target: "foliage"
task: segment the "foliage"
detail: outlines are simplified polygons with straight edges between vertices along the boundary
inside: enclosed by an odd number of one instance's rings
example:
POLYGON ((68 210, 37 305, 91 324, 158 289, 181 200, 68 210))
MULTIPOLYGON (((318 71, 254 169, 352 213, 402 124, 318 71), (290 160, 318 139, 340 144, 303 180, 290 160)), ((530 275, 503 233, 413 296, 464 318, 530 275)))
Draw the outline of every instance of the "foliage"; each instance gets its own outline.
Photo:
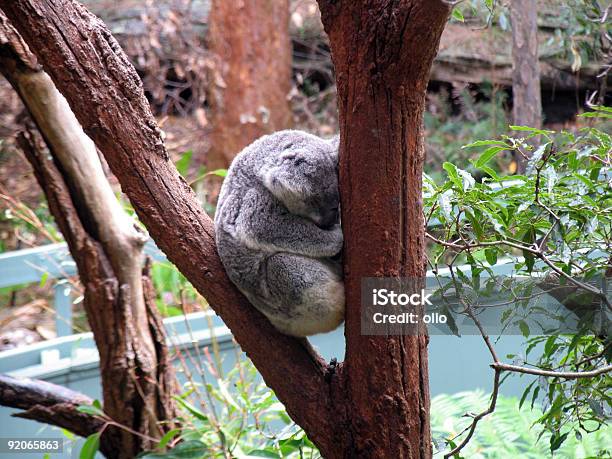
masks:
MULTIPOLYGON (((510 457, 531 458, 541 458, 550 457, 549 447, 551 434, 535 424, 543 413, 537 405, 532 409, 520 408, 517 398, 500 396, 495 414, 483 420, 462 455, 467 458, 506 458, 510 457)), ((456 435, 469 425, 463 413, 476 411, 485 407, 489 401, 489 395, 481 391, 474 391, 449 395, 443 394, 432 398, 431 422, 435 448, 442 454, 445 439, 456 435)), ((572 436, 555 452, 554 457, 572 459, 591 457, 606 457, 611 451, 605 451, 612 443, 612 429, 608 428, 583 437, 572 436)))
POLYGON ((185 393, 176 399, 182 412, 178 420, 180 427, 161 439, 155 452, 144 453, 141 458, 211 458, 216 457, 257 458, 317 458, 321 456, 302 430, 288 417, 282 404, 277 400, 272 391, 263 384, 255 368, 248 359, 240 359, 234 368, 223 378, 219 365, 216 369, 212 359, 208 356, 207 373, 201 372, 203 379, 202 384, 189 382, 185 393), (212 376, 213 382, 207 381, 212 376), (169 446, 168 451, 162 451, 169 446))
MULTIPOLYGON (((207 383, 202 386, 192 386, 178 400, 183 412, 178 420, 181 427, 168 433, 159 443, 158 451, 145 453, 140 457, 173 459, 179 457, 200 458, 221 457, 228 452, 231 457, 242 458, 266 457, 271 458, 321 457, 300 428, 291 421, 271 390, 262 383, 249 360, 243 358, 223 379, 216 370, 208 372, 214 376, 214 383, 207 383)), ((547 446, 551 435, 542 429, 532 427, 542 413, 537 405, 531 410, 519 409, 519 401, 515 398, 500 397, 498 411, 486 420, 473 438, 465 457, 508 457, 513 454, 523 457, 548 457, 547 446)), ((434 444, 441 445, 444 437, 454 436, 464 428, 466 423, 463 413, 477 409, 488 403, 488 395, 480 391, 447 395, 439 395, 432 400, 431 420, 434 444)), ((560 458, 600 457, 612 438, 612 431, 608 429, 581 437, 573 436, 554 454, 560 458)))
MULTIPOLYGON (((529 308, 534 295, 517 295, 500 320, 510 323, 518 311, 521 334, 530 337, 525 355, 509 355, 515 363, 533 370, 564 371, 588 371, 600 368, 611 360, 609 319, 610 299, 606 294, 605 278, 611 271, 610 253, 612 246, 612 194, 610 166, 612 159, 612 135, 594 127, 583 128, 579 133, 546 131, 520 126, 510 126, 520 136, 473 142, 465 147, 485 149, 471 164, 488 175, 479 184, 470 173, 450 163, 443 164, 448 178, 442 185, 425 176, 425 218, 440 225, 427 235, 434 242, 429 254, 429 262, 435 273, 446 266, 456 281, 457 292, 482 291, 495 276, 490 267, 502 261, 512 268, 512 277, 531 280, 540 286, 552 283, 565 292, 556 299, 580 319, 576 333, 534 337, 526 320, 535 311, 529 308), (530 158, 524 175, 500 176, 490 165, 496 156, 509 151, 530 158), (581 306, 587 305, 604 319, 603 327, 593 328, 593 322, 583 322, 580 310, 572 306, 572 300, 581 306), (471 268, 465 273, 455 267, 464 262, 471 268), (529 139, 538 139, 539 146, 534 149, 527 143, 529 139)), ((610 416, 609 374, 591 378, 565 379, 557 377, 540 377, 538 383, 527 386, 521 406, 528 396, 543 403, 543 415, 536 420, 551 434, 550 451, 558 449, 573 431, 578 436, 605 425, 610 416)), ((591 116, 610 117, 612 108, 599 107, 591 116)), ((464 311, 472 317, 468 298, 464 311)))
POLYGON ((178 270, 171 262, 156 262, 152 264, 151 277, 156 293, 156 301, 159 311, 165 316, 178 316, 190 311, 183 311, 186 306, 190 308, 194 305, 199 305, 198 308, 205 305, 205 300, 200 296, 192 285, 178 270))
POLYGON ((570 0, 562 3, 558 9, 557 26, 555 33, 555 40, 561 45, 560 56, 571 62, 571 69, 576 72, 589 61, 604 62, 611 57, 612 45, 610 38, 612 31, 612 24, 607 17, 609 13, 609 2, 604 2, 589 0, 570 0))
MULTIPOLYGON (((555 56, 569 63, 573 72, 578 72, 581 68, 590 63, 604 63, 610 60, 612 49, 612 23, 609 18, 610 10, 609 1, 587 0, 572 0, 566 1, 548 0, 539 2, 538 21, 540 28, 552 29, 555 33, 540 47, 547 50, 547 57, 555 56)), ((480 24, 486 26, 493 24, 505 32, 511 31, 510 12, 510 3, 496 0, 469 0, 465 2, 459 2, 453 9, 451 17, 454 22, 466 22, 472 25, 480 24)), ((609 66, 604 64, 602 76, 609 72, 609 66)))
MULTIPOLYGON (((505 110, 506 96, 505 92, 496 90, 495 86, 484 84, 479 88, 485 100, 477 100, 480 95, 466 87, 452 95, 453 99, 460 109, 455 113, 452 107, 447 101, 451 95, 445 90, 441 89, 438 94, 428 94, 428 109, 424 115, 424 121, 426 132, 426 172, 435 178, 441 178, 441 164, 446 161, 461 165, 467 164, 473 152, 460 148, 475 138, 482 138, 492 135, 496 136, 507 132, 506 127, 509 121, 505 110)), ((507 170, 510 166, 511 158, 509 154, 503 158, 499 156, 492 167, 499 172, 507 170)), ((474 168, 467 167, 470 171, 475 172, 474 168)))

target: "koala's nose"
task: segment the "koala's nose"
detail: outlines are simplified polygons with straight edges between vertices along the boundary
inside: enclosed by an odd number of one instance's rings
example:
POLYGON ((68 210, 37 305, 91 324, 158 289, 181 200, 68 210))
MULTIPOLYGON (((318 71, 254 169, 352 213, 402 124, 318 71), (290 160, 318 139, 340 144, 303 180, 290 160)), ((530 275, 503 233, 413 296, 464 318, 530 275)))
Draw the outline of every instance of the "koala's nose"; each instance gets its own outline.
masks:
POLYGON ((339 222, 339 210, 336 206, 336 208, 327 209, 323 212, 321 220, 321 227, 326 229, 330 228, 339 222))

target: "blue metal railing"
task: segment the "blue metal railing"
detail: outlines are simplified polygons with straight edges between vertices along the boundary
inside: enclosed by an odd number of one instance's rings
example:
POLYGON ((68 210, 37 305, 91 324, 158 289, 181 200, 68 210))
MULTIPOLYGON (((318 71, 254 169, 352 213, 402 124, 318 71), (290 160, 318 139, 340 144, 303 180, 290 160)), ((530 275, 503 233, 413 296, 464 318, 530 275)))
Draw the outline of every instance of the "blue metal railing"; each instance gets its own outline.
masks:
MULTIPOLYGON (((72 288, 70 282, 60 282, 77 274, 76 266, 65 243, 56 243, 22 250, 0 253, 0 288, 3 288, 41 282, 42 280, 55 279, 53 304, 56 315, 56 332, 58 337, 72 334, 72 288)), ((165 256, 151 240, 145 246, 145 253, 157 261, 166 261, 165 256)))

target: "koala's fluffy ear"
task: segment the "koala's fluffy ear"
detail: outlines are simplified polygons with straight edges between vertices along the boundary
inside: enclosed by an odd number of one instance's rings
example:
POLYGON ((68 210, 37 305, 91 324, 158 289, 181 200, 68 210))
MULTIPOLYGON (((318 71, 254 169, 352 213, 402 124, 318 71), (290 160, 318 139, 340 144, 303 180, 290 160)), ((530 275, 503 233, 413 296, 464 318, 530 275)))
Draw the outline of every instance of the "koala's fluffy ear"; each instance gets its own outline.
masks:
POLYGON ((291 178, 287 172, 282 166, 273 166, 265 170, 262 177, 264 186, 279 200, 286 203, 291 200, 294 196, 299 195, 300 191, 294 182, 293 184, 291 178))

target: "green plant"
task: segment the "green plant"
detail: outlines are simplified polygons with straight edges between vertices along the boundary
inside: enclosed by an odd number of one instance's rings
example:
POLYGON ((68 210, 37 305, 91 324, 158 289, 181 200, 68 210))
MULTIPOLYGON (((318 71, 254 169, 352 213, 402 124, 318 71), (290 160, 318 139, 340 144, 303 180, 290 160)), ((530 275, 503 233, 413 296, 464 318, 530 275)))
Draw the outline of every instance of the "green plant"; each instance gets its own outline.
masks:
MULTIPOLYGON (((457 94, 456 100, 461 110, 455 114, 447 101, 448 93, 442 89, 438 95, 429 95, 429 109, 424 115, 424 121, 426 132, 426 161, 425 172, 435 179, 442 179, 442 163, 449 162, 475 172, 468 160, 474 156, 473 152, 461 147, 475 138, 483 138, 492 134, 496 136, 507 132, 508 120, 505 107, 506 95, 503 91, 496 91, 494 86, 484 84, 481 89, 487 99, 478 101, 476 95, 466 88, 457 94)), ((500 173, 507 170, 511 162, 511 157, 509 153, 504 157, 499 156, 492 165, 493 169, 500 173)))
MULTIPOLYGON (((482 458, 506 458, 510 457, 531 458, 543 458, 552 457, 549 448, 551 434, 536 424, 543 413, 537 405, 530 409, 520 408, 518 398, 500 396, 494 414, 483 420, 467 447, 462 452, 463 456, 475 459, 482 458)), ((474 391, 449 395, 443 394, 432 398, 431 421, 434 446, 438 451, 437 456, 443 454, 446 439, 454 437, 470 425, 469 420, 463 413, 477 411, 489 404, 489 395, 482 391, 474 391)), ((608 457, 611 452, 609 448, 612 443, 612 429, 608 427, 583 437, 571 435, 555 452, 554 457, 560 459, 599 458, 608 457)))
POLYGON ((171 431, 159 441, 156 451, 143 454, 141 458, 204 458, 225 457, 248 458, 319 458, 320 455, 303 431, 288 416, 282 404, 277 400, 272 391, 263 384, 255 368, 248 359, 242 358, 223 378, 207 352, 207 369, 200 372, 203 378, 202 383, 188 383, 186 392, 176 398, 182 412, 177 422, 180 427, 171 431))
MULTIPOLYGON (((448 180, 439 184, 430 177, 425 177, 425 214, 428 221, 437 221, 438 226, 428 232, 427 237, 432 243, 429 253, 429 263, 435 273, 446 267, 453 281, 440 290, 452 288, 461 303, 461 314, 467 315, 477 324, 492 355, 495 372, 495 387, 499 385, 501 372, 521 372, 540 376, 537 386, 532 384, 526 388, 521 406, 528 396, 542 403, 543 415, 536 420, 550 435, 550 451, 558 450, 570 435, 581 435, 607 426, 611 398, 609 393, 612 353, 610 347, 610 300, 606 286, 612 267, 610 255, 612 247, 612 189, 611 185, 612 135, 594 127, 584 128, 578 133, 539 130, 521 126, 511 126, 521 137, 502 136, 498 139, 473 142, 464 148, 485 148, 472 165, 487 175, 479 184, 469 172, 449 163, 443 164, 448 180), (512 268, 509 277, 520 280, 523 289, 512 292, 513 298, 499 320, 505 328, 514 321, 528 341, 526 352, 507 356, 515 361, 506 365, 495 352, 494 346, 474 313, 473 296, 487 290, 492 280, 497 279, 492 267, 502 260, 512 268), (538 286, 558 301, 578 323, 574 331, 542 329, 539 337, 531 328, 538 323, 527 320, 536 312, 547 312, 543 306, 533 306, 534 286, 538 286), (496 156, 509 151, 530 158, 524 175, 501 176, 489 165, 496 156), (524 140, 539 138, 539 146, 533 150, 524 140), (468 264, 469 272, 457 269, 458 264, 468 264), (592 321, 594 317, 602 321, 598 324, 592 321)), ((584 117, 612 118, 612 108, 599 107, 584 117)), ((516 284, 504 283, 506 290, 513 290, 516 284)))
POLYGON ((200 308, 206 305, 205 301, 197 292, 192 285, 178 270, 171 262, 156 262, 152 264, 151 276, 156 293, 156 302, 159 310, 165 316, 177 316, 185 313, 184 308, 185 305, 195 305, 200 308))

